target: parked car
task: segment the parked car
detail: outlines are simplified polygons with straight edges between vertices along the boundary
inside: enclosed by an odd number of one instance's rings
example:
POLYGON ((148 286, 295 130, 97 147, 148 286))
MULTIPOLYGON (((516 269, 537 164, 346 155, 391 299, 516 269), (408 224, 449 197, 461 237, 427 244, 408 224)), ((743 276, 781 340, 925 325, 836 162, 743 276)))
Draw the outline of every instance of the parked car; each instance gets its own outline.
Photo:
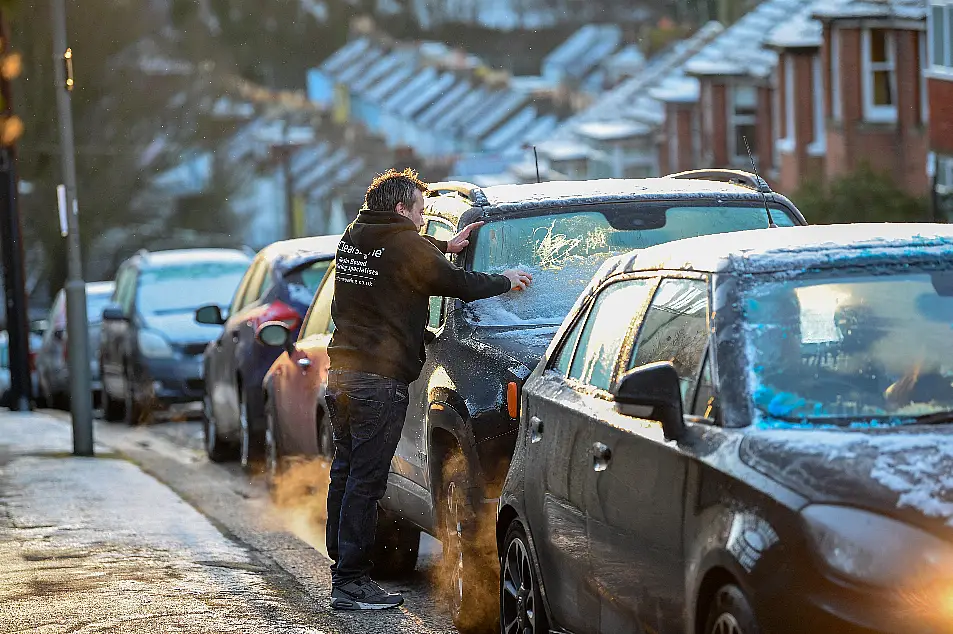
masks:
POLYGON ((211 302, 223 306, 227 304, 250 264, 252 258, 242 251, 227 249, 184 249, 152 252, 141 251, 121 265, 116 276, 116 287, 110 304, 104 309, 101 339, 99 349, 103 388, 103 409, 106 420, 125 420, 131 424, 146 420, 152 412, 173 406, 201 401, 204 395, 203 356, 206 346, 220 334, 221 326, 196 324, 193 317, 197 307, 211 302))
MULTIPOLYGON (((11 379, 9 355, 9 333, 4 329, 0 334, 0 406, 8 407, 11 405, 10 400, 11 379)), ((37 392, 36 354, 41 342, 41 336, 32 328, 35 324, 31 324, 31 330, 28 336, 28 340, 30 349, 28 359, 31 377, 31 388, 35 399, 37 392)))
POLYGON ((946 225, 871 224, 760 230, 683 240, 610 260, 580 297, 524 387, 518 443, 498 507, 501 619, 525 632, 647 631, 697 633, 949 632, 953 619, 949 601, 953 578, 953 489, 948 484, 953 458, 953 352, 949 331, 953 318, 953 229, 946 225))
POLYGON ((290 329, 292 340, 296 337, 304 316, 334 257, 340 236, 322 236, 283 241, 268 246, 259 253, 243 278, 225 316, 218 305, 205 306, 195 312, 195 321, 224 327, 216 340, 206 349, 203 361, 206 386, 204 397, 205 443, 208 456, 213 462, 238 458, 245 468, 263 457, 265 441, 265 421, 261 382, 279 354, 281 349, 262 345, 256 339, 257 328, 266 322, 281 321, 290 329))
POLYGON ((408 554, 387 570, 391 574, 407 573, 414 568, 416 547, 421 529, 442 540, 452 617, 461 631, 485 629, 485 614, 496 614, 496 555, 493 537, 493 513, 517 438, 521 386, 536 365, 566 314, 600 265, 612 255, 685 237, 769 226, 768 215, 779 226, 805 225, 804 218, 787 198, 770 190, 764 181, 748 173, 718 170, 682 174, 653 179, 560 182, 480 188, 464 183, 435 183, 426 202, 424 232, 445 240, 472 221, 487 223, 471 235, 469 247, 452 260, 468 269, 494 273, 518 265, 534 273, 534 283, 528 291, 465 304, 459 300, 432 298, 425 364, 419 379, 410 386, 410 404, 384 498, 377 540, 406 545, 408 554))
MULTIPOLYGON (((56 295, 47 321, 48 325, 42 336, 42 341, 36 357, 37 387, 36 398, 41 402, 54 408, 69 409, 70 383, 66 303, 65 291, 61 289, 56 295)), ((89 360, 94 401, 98 401, 101 394, 101 380, 98 359, 98 353, 103 311, 110 301, 116 285, 111 281, 86 283, 86 297, 90 360, 89 360)))

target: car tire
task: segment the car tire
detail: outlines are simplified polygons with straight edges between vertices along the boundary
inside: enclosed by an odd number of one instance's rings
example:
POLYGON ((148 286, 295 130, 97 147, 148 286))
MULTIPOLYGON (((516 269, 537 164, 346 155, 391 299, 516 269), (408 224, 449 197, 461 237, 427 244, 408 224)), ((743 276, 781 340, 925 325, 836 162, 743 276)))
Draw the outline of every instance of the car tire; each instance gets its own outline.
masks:
POLYGON ((721 587, 715 594, 710 606, 704 629, 705 634, 762 634, 749 601, 741 589, 735 585, 730 584, 721 587))
POLYGON ((264 439, 255 434, 251 430, 247 404, 247 399, 240 389, 239 394, 239 410, 240 444, 239 458, 242 469, 249 473, 255 469, 261 462, 264 457, 264 439))
MULTIPOLYGON (((272 407, 266 404, 266 423, 264 457, 265 461, 265 470, 266 482, 269 490, 274 494, 275 488, 278 480, 283 471, 283 458, 277 434, 275 415, 272 407)), ((266 403, 270 402, 269 398, 266 403)))
POLYGON ((219 434, 210 396, 206 393, 203 399, 203 429, 204 443, 207 456, 211 462, 221 463, 233 460, 237 458, 237 450, 235 446, 224 441, 219 434))
POLYGON ((371 558, 374 564, 373 577, 381 579, 396 579, 408 576, 415 570, 418 558, 421 532, 418 528, 412 526, 383 509, 379 508, 375 543, 371 558))
POLYGON ((505 534, 499 584, 501 631, 505 633, 516 632, 526 634, 549 633, 549 628, 547 614, 543 603, 537 571, 527 535, 520 521, 512 521, 505 534))
POLYGON ((447 455, 442 465, 442 482, 439 501, 439 532, 443 549, 440 578, 453 622, 461 634, 479 634, 499 631, 497 590, 499 571, 495 537, 490 514, 477 512, 471 489, 469 470, 462 452, 457 449, 447 455))

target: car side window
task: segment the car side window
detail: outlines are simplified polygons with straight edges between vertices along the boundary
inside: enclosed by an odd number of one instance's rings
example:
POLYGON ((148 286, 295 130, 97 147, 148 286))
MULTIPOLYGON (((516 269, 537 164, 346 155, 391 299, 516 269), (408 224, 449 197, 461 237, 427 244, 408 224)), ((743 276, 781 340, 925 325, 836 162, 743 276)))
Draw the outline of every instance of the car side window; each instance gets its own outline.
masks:
POLYGON ((683 403, 688 411, 692 404, 687 400, 692 397, 703 357, 706 351, 709 336, 708 317, 707 282, 698 280, 668 278, 663 280, 653 298, 639 331, 628 365, 628 369, 659 361, 671 361, 674 365, 680 380, 683 403))
POLYGON ((711 373, 710 353, 705 358, 699 378, 699 382, 691 412, 694 415, 706 418, 715 418, 717 409, 717 401, 711 373))
POLYGON ((270 267, 266 261, 259 259, 254 272, 250 280, 244 296, 241 303, 241 308, 244 308, 257 301, 262 295, 262 293, 265 288, 266 278, 270 277, 269 272, 270 267))
POLYGON ((621 349, 633 319, 647 300, 654 285, 652 279, 635 279, 612 284, 601 291, 595 302, 580 336, 578 346, 570 368, 570 377, 583 383, 608 391, 612 382, 614 369, 621 349))
MULTIPOLYGON (((439 329, 443 323, 445 298, 441 297, 431 297, 430 300, 428 326, 433 329, 439 329)), ((448 241, 453 237, 454 233, 453 229, 447 224, 441 221, 432 219, 428 221, 425 233, 439 240, 448 241)))
POLYGON ((579 318, 567 336, 563 340, 562 346, 551 368, 563 376, 568 376, 574 353, 581 334, 586 321, 584 317, 579 318))
POLYGON ((232 302, 229 308, 229 315, 233 315, 240 311, 244 306, 243 299, 247 292, 252 279, 256 275, 260 259, 256 258, 249 266, 237 288, 232 302))
POLYGON ((315 297, 306 322, 300 336, 301 340, 314 336, 333 332, 333 323, 331 319, 331 305, 333 297, 334 283, 334 271, 332 270, 327 276, 315 297))

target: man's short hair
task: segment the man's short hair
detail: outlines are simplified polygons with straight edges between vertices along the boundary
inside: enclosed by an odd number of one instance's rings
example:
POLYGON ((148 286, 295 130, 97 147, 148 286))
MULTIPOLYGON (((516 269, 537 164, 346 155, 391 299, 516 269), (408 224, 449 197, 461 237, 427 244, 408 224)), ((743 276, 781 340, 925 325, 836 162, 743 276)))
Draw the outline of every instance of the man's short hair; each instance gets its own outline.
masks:
POLYGON ((400 172, 390 169, 376 176, 367 190, 365 198, 365 207, 371 211, 395 211, 398 203, 402 203, 408 208, 413 205, 415 190, 425 194, 428 188, 427 184, 420 180, 416 171, 408 167, 400 172))

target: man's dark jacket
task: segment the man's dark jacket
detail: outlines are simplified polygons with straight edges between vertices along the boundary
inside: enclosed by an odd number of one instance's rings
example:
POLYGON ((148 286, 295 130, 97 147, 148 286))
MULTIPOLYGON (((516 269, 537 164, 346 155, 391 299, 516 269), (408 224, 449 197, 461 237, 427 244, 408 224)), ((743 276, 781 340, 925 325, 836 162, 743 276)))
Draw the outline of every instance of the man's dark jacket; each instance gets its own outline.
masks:
POLYGON ((453 297, 469 302, 502 294, 510 290, 511 284, 507 277, 467 271, 456 266, 445 257, 447 243, 420 234, 411 220, 396 213, 362 210, 355 221, 346 229, 338 247, 332 316, 336 328, 328 348, 332 370, 347 370, 371 373, 410 383, 418 377, 424 362, 424 337, 429 315, 430 296, 453 297))

